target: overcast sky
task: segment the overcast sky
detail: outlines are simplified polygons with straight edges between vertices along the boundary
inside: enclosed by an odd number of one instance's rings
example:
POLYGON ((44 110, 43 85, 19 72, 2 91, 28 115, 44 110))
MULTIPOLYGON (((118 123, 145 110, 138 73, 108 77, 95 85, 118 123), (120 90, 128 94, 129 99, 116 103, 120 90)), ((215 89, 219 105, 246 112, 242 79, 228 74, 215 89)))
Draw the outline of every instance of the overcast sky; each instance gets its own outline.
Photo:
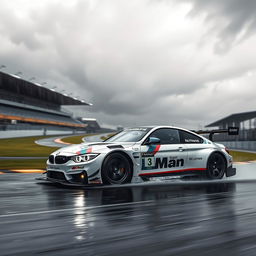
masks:
POLYGON ((160 124, 169 124, 194 129, 200 128, 231 113, 255 110, 256 44, 256 0, 250 0, 100 0, 41 0, 0 0, 0 65, 7 65, 6 72, 23 72, 22 78, 36 77, 38 82, 46 82, 49 87, 57 87, 94 104, 93 107, 83 107, 76 111, 85 117, 96 117, 101 124, 126 126, 160 124))

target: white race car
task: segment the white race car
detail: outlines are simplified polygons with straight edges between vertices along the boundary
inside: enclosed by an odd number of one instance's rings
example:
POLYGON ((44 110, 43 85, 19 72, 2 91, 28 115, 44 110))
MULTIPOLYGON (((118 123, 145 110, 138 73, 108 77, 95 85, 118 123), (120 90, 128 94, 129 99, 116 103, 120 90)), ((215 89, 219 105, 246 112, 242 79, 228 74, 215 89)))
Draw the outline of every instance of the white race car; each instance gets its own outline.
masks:
POLYGON ((84 143, 77 145, 67 146, 56 151, 50 155, 47 164, 46 179, 50 181, 66 184, 93 185, 98 184, 113 184, 136 183, 148 181, 157 177, 164 179, 168 176, 203 176, 208 179, 220 179, 225 175, 228 177, 236 174, 236 169, 232 167, 232 158, 224 145, 215 143, 193 132, 180 128, 168 126, 158 126, 154 127, 139 127, 126 129, 103 142, 93 143, 84 143))

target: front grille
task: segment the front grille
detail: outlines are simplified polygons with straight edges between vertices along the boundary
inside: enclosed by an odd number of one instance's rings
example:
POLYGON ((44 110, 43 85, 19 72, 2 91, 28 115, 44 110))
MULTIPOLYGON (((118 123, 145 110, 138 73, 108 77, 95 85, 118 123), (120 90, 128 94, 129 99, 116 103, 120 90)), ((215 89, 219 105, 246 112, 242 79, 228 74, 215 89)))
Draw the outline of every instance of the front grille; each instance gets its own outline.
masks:
POLYGON ((66 181, 65 175, 61 172, 51 171, 47 171, 47 177, 50 178, 58 180, 61 180, 66 181))
POLYGON ((54 155, 50 155, 48 160, 50 160, 48 161, 52 164, 54 164, 54 155))
POLYGON ((67 162, 72 158, 70 157, 64 156, 58 155, 60 156, 56 156, 55 159, 55 164, 63 164, 67 162))

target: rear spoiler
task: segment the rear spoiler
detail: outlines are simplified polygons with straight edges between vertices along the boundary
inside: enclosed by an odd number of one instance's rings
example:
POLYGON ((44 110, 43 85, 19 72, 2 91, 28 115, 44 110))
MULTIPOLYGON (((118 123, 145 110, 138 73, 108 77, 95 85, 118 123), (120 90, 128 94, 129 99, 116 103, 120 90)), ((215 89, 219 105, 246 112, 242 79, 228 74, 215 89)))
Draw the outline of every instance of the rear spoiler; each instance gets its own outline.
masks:
POLYGON ((228 133, 228 135, 239 135, 239 127, 228 127, 228 129, 211 130, 206 130, 192 131, 198 134, 209 134, 209 140, 213 141, 213 135, 216 134, 224 133, 228 133))

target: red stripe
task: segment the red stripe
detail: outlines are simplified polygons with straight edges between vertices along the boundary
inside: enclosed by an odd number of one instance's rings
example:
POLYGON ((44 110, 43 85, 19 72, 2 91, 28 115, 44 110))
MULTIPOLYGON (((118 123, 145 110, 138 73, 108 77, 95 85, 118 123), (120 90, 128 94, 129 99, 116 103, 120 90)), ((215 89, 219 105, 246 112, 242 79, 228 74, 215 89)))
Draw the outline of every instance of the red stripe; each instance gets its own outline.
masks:
POLYGON ((88 154, 92 152, 92 147, 88 148, 86 153, 88 154))
POLYGON ((154 156, 159 150, 161 145, 157 145, 154 151, 153 152, 154 156))
POLYGON ((207 169, 205 168, 192 168, 188 169, 176 170, 166 171, 160 172, 156 172, 144 173, 138 175, 140 176, 153 175, 160 174, 175 173, 177 173, 189 171, 204 171, 207 169))

